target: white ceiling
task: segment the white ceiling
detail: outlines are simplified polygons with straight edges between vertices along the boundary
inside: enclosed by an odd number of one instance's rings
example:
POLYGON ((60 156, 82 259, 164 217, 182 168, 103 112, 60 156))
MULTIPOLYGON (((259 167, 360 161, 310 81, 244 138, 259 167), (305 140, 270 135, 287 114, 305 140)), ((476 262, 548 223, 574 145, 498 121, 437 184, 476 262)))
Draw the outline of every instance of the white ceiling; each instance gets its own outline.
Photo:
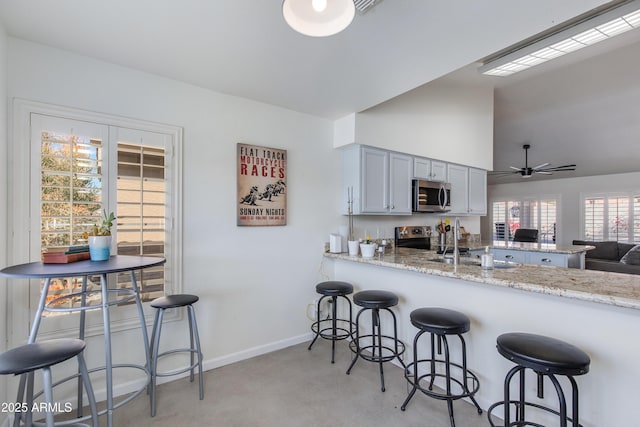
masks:
POLYGON ((282 0, 114 0, 99 2, 83 0, 0 0, 0 15, 10 35, 193 84, 202 87, 332 119, 366 109, 473 62, 531 35, 607 2, 603 0, 545 0, 529 1, 497 0, 384 0, 364 14, 356 16, 352 25, 340 34, 326 38, 312 38, 298 34, 287 26, 281 14, 282 0))
MULTIPOLYGON (((481 81, 473 62, 607 2, 603 0, 550 0, 524 1, 502 0, 383 0, 364 14, 357 14, 352 25, 340 34, 326 38, 312 38, 298 34, 287 26, 281 14, 282 0, 111 0, 107 2, 80 0, 0 0, 0 15, 9 35, 185 82, 201 87, 331 119, 362 111, 456 70, 455 77, 481 81)), ((549 119, 549 113, 579 101, 579 83, 589 90, 594 86, 604 90, 622 76, 607 79, 607 64, 591 63, 577 80, 571 74, 580 70, 571 64, 640 40, 640 29, 616 41, 603 43, 506 78, 492 78, 496 88, 496 124, 494 168, 498 170, 524 165, 523 143, 531 143, 530 166, 551 161, 554 165, 577 163, 578 171, 561 176, 574 176, 628 171, 640 162, 638 134, 613 135, 612 139, 597 133, 597 122, 583 126, 577 117, 567 117, 564 123, 549 119), (612 143, 621 144, 616 156, 602 148, 612 143), (530 116, 535 118, 531 125, 522 125, 530 116)), ((631 54, 640 61, 640 43, 631 54)), ((636 62, 631 70, 640 70, 640 62, 636 62)))

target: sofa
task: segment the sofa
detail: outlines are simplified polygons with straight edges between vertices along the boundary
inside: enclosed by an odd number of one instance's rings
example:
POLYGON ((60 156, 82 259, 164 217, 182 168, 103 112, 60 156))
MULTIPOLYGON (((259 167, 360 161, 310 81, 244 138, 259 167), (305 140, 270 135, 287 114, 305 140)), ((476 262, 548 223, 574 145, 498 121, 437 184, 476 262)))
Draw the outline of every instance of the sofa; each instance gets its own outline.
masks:
POLYGON ((588 269, 629 274, 640 274, 640 244, 616 242, 617 241, 592 241, 574 240, 573 245, 586 245, 595 246, 595 248, 586 252, 585 261, 585 268, 588 269))

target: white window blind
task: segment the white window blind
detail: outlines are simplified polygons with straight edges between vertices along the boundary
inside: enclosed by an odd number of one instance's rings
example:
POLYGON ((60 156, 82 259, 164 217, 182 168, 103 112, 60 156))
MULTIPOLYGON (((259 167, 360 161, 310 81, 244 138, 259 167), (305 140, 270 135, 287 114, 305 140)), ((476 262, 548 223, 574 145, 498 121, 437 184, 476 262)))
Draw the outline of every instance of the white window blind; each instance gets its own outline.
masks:
MULTIPOLYGON (((117 191, 117 253, 123 255, 165 256, 165 244, 167 189, 165 178, 165 150, 160 147, 147 146, 118 142, 117 191)), ((159 266, 137 272, 137 279, 141 285, 142 301, 148 301, 164 295, 164 268, 159 266)), ((118 281, 119 286, 130 286, 130 274, 119 274, 118 281)))
POLYGON ((630 201, 629 197, 608 197, 608 238, 617 241, 629 241, 629 230, 630 218, 629 213, 630 201))
POLYGON ((584 236, 585 240, 590 240, 595 241, 604 240, 605 202, 604 197, 587 197, 584 201, 584 236))
POLYGON ((516 230, 519 228, 529 228, 539 230, 539 241, 542 243, 554 243, 556 239, 557 225, 557 213, 558 198, 549 198, 548 196, 537 199, 532 198, 509 200, 500 200, 492 201, 492 221, 494 225, 494 230, 493 235, 495 240, 512 240, 516 230))
POLYGON ((640 242, 640 196, 633 192, 622 193, 617 192, 610 194, 601 194, 583 195, 583 236, 585 240, 608 240, 626 242, 640 242))

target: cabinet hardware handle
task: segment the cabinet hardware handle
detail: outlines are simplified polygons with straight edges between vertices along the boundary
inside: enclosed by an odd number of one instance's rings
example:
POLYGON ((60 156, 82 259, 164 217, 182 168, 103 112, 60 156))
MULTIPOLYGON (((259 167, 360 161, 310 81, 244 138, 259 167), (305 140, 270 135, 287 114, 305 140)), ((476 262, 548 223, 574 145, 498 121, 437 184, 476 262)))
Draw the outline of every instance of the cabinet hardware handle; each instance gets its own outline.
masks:
POLYGON ((513 259, 513 256, 511 255, 506 255, 505 258, 508 259, 513 259))
POLYGON ((547 263, 553 262, 550 260, 552 259, 547 258, 542 258, 541 261, 547 263))

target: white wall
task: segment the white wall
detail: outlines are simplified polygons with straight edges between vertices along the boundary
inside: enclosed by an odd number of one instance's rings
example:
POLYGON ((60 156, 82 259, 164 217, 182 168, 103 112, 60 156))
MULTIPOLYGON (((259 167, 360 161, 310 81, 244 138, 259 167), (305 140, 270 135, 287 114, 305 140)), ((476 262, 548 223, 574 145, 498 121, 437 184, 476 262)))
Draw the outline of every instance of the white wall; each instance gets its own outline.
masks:
MULTIPOLYGON (((343 219, 338 214, 340 176, 326 171, 340 169, 340 153, 332 148, 333 122, 240 98, 216 93, 189 85, 14 38, 9 38, 9 96, 180 126, 184 127, 184 210, 183 214, 184 270, 183 291, 200 295, 201 301, 196 305, 204 354, 208 368, 307 339, 310 324, 306 316, 306 306, 315 296, 315 285, 321 278, 317 270, 321 261, 322 244, 343 219), (284 227, 236 227, 236 146, 238 142, 288 149, 288 225, 284 227)), ((118 333, 114 340, 116 355, 124 349, 139 349, 138 333, 118 333)), ((184 337, 187 324, 170 324, 162 332, 184 337)))
MULTIPOLYGON (((0 265, 4 266, 7 262, 7 207, 8 203, 7 196, 7 147, 8 140, 7 111, 7 70, 8 40, 4 25, 0 19, 0 171, 0 214, 0 265)), ((7 311, 5 303, 0 303, 0 351, 4 351, 6 347, 7 327, 7 321, 6 317, 7 311)), ((8 402, 6 384, 7 384, 6 377, 3 376, 0 380, 0 402, 8 402)), ((7 302, 7 292, 6 279, 0 277, 0 301, 7 302)), ((7 414, 0 414, 0 425, 4 420, 7 414)))
MULTIPOLYGON (((488 211, 491 212, 491 202, 496 199, 532 197, 555 194, 560 195, 560 203, 557 242, 561 244, 569 244, 575 239, 582 239, 580 218, 581 206, 581 193, 607 192, 640 190, 640 172, 631 173, 572 178, 558 179, 505 184, 488 185, 488 211)), ((481 226, 483 238, 490 240, 493 227, 490 216, 481 218, 481 226)))
POLYGON ((466 84, 453 73, 453 75, 436 80, 363 112, 356 114, 355 133, 355 142, 426 157, 449 161, 488 170, 493 169, 493 87, 485 83, 466 84))

